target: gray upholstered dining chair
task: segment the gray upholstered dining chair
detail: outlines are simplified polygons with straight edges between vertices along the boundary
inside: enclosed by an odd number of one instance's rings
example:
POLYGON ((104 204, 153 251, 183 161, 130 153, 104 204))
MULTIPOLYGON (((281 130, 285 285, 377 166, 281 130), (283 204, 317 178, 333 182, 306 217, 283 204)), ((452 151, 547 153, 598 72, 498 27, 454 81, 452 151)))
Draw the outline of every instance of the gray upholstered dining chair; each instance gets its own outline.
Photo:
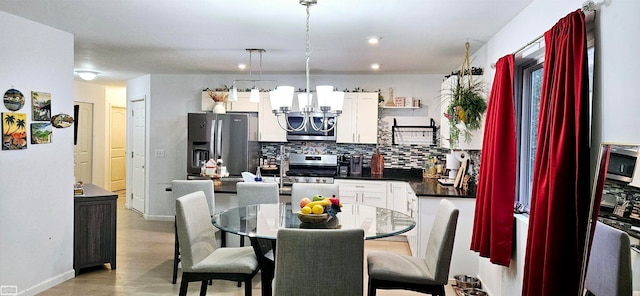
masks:
POLYGON ((218 248, 215 238, 215 228, 212 224, 205 196, 201 190, 178 198, 176 202, 176 223, 181 249, 182 275, 179 295, 186 295, 188 283, 198 281, 202 282, 200 295, 205 295, 209 280, 219 279, 245 282, 245 295, 251 295, 252 289, 251 281, 258 271, 258 262, 254 251, 252 247, 218 248))
MULTIPOLYGON (((239 207, 245 207, 249 205, 268 203, 279 203, 279 189, 277 183, 251 182, 236 182, 236 188, 239 207)), ((241 236, 240 241, 240 246, 244 246, 244 236, 241 236)))
POLYGON ((444 287, 448 281, 450 265, 459 211, 451 201, 443 199, 440 203, 436 214, 434 223, 431 229, 426 248, 425 258, 420 258, 383 251, 370 252, 367 257, 368 273, 369 277, 368 284, 368 295, 376 296, 376 289, 403 289, 440 296, 445 296, 444 287))
POLYGON ((342 230, 324 229, 280 229, 277 234, 276 246, 275 275, 273 281, 273 295, 280 295, 313 296, 317 295, 350 296, 363 295, 364 233, 363 229, 346 229, 342 230))
MULTIPOLYGON (((207 209, 209 210, 211 217, 215 212, 215 203, 213 182, 210 180, 173 180, 171 183, 171 188, 174 199, 176 199, 189 193, 201 191, 205 194, 207 203, 207 209)), ((177 281, 178 267, 180 260, 180 251, 177 229, 175 229, 174 255, 173 266, 172 282, 174 285, 177 281)), ((218 232, 217 228, 215 232, 218 232)))
POLYGON ((597 222, 593 237, 593 241, 590 253, 585 283, 585 287, 588 295, 627 296, 631 296, 633 292, 632 285, 631 250, 629 237, 627 233, 607 225, 601 222, 597 222))
POLYGON ((327 184, 305 183, 293 183, 291 192, 291 196, 292 212, 298 212, 300 208, 299 202, 301 198, 306 197, 312 198, 313 196, 318 194, 326 197, 339 196, 339 184, 327 184))

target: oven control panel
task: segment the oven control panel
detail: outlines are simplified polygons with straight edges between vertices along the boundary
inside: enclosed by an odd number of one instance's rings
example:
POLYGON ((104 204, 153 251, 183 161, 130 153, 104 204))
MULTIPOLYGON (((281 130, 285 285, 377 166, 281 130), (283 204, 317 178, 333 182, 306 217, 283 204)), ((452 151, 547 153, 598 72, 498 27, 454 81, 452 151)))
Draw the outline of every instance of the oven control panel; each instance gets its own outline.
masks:
POLYGON ((294 183, 319 183, 332 184, 333 182, 333 178, 329 177, 319 177, 299 176, 285 176, 283 179, 283 184, 286 185, 290 185, 294 183))

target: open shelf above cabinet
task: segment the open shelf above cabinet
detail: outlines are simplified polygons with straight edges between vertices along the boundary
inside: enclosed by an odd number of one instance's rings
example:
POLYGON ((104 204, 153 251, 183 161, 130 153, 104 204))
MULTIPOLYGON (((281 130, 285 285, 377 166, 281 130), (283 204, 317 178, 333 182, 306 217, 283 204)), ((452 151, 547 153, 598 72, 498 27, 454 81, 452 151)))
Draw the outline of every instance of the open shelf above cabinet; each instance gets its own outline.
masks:
POLYGON ((430 125, 420 125, 402 126, 398 125, 395 117, 393 121, 392 132, 392 145, 403 144, 418 144, 429 145, 433 146, 437 145, 438 129, 433 119, 430 119, 430 125))

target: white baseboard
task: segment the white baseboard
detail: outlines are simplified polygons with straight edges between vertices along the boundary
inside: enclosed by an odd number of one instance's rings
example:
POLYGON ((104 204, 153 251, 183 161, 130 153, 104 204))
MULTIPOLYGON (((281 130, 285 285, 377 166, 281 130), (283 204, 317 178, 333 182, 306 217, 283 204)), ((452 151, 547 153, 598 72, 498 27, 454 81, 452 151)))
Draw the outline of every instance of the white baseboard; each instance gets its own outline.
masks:
POLYGON ((143 218, 146 220, 159 221, 175 221, 175 216, 163 215, 153 215, 143 214, 143 218))
POLYGON ((45 281, 34 286, 24 289, 26 290, 18 291, 18 295, 22 295, 26 296, 35 295, 40 293, 55 286, 75 277, 75 270, 71 270, 66 272, 45 281))

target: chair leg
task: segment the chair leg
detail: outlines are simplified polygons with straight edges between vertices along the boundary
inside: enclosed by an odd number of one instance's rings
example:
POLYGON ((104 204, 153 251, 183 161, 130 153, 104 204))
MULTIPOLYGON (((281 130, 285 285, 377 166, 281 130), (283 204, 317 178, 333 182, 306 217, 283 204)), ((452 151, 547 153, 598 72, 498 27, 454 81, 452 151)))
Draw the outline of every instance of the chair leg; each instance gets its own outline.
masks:
POLYGON ((206 296, 206 293, 208 285, 208 280, 202 280, 201 283, 200 296, 206 296))
POLYGON ((245 281, 245 296, 251 296, 252 294, 252 286, 251 284, 252 280, 253 279, 249 278, 245 281))
POLYGON ((185 281, 184 275, 181 280, 180 290, 179 292, 179 296, 186 296, 187 294, 188 285, 188 281, 186 279, 185 281))
POLYGON ((172 283, 176 285, 177 279, 178 264, 180 260, 179 255, 179 244, 177 232, 177 227, 175 223, 174 224, 175 235, 174 252, 173 272, 172 279, 172 283))
POLYGON ((371 278, 369 278, 368 281, 368 296, 376 296, 376 288, 373 284, 371 278))

